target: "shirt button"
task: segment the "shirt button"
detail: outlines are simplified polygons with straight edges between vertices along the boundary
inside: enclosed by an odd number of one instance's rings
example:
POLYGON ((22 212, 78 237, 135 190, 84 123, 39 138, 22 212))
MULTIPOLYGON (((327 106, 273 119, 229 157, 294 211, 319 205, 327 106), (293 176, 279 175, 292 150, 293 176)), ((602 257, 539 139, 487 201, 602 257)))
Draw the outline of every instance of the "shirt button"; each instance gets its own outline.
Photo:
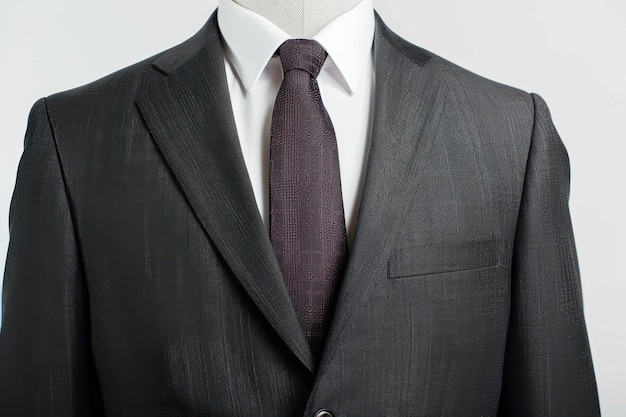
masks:
POLYGON ((313 417, 333 417, 333 414, 327 410, 321 409, 315 414, 315 416, 313 417))

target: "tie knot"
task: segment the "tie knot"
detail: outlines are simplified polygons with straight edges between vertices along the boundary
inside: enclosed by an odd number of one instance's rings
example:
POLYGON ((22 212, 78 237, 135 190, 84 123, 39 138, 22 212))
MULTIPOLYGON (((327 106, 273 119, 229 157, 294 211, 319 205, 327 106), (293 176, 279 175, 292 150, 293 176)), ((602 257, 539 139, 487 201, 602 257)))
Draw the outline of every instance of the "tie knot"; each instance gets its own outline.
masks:
POLYGON ((311 39, 291 39, 284 42, 278 49, 278 53, 282 63, 284 74, 293 69, 300 69, 308 72, 313 78, 317 77, 327 56, 327 54, 323 47, 316 41, 311 39))

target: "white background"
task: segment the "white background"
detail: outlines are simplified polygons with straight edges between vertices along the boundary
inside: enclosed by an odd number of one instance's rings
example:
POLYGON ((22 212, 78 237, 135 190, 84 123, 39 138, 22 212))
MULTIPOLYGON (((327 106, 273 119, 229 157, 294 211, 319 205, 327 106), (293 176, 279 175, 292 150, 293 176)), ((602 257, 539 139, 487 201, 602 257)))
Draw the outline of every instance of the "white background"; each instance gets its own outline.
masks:
MULTIPOLYGON (((569 152, 572 172, 570 204, 582 276, 585 312, 604 417, 626 416, 626 268, 622 264, 626 259, 626 3, 622 0, 527 0, 515 5, 499 0, 441 0, 437 1, 375 0, 375 7, 391 29, 416 44, 491 79, 541 94, 550 106, 554 121, 569 152)), ((29 110, 37 98, 86 83, 177 44, 195 33, 203 24, 217 5, 217 0, 113 0, 88 2, 75 0, 23 0, 2 5, 0 17, 0 257, 4 259, 8 242, 8 211, 29 110)))

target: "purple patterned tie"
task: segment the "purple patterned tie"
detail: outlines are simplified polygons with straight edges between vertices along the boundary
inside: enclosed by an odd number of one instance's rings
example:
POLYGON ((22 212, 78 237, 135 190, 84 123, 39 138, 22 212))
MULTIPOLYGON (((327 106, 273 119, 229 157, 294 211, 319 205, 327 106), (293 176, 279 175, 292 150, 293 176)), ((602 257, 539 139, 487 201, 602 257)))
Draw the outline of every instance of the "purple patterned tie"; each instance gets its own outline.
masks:
POLYGON ((272 117, 270 151, 270 237, 300 323, 315 356, 319 358, 330 322, 334 305, 347 260, 347 246, 337 147, 334 129, 328 114, 322 103, 316 78, 326 58, 327 54, 321 45, 314 40, 304 39, 293 39, 285 42, 278 49, 283 68, 284 77, 276 99, 272 117))

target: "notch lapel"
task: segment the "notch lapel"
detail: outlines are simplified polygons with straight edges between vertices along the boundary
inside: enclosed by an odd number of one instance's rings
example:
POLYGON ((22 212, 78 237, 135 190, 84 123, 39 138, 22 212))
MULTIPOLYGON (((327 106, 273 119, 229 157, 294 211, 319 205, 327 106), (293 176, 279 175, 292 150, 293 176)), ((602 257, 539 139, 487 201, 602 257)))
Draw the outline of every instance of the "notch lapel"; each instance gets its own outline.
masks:
POLYGON ((375 285, 375 279, 383 274, 397 234, 416 195, 421 176, 428 165, 428 154, 444 110, 445 98, 445 85, 435 72, 430 53, 409 43, 391 31, 375 11, 376 28, 374 42, 375 76, 375 103, 369 155, 364 186, 357 220, 354 244, 343 281, 331 327, 317 374, 321 376, 332 360, 337 350, 344 327, 356 308, 362 308, 370 292, 375 285))
POLYGON ((203 28, 185 43, 165 52, 153 64, 167 75, 137 99, 137 103, 154 140, 200 222, 236 277, 259 309, 285 343, 308 370, 313 371, 315 367, 314 360, 299 323, 268 236, 259 214, 241 150, 234 120, 224 66, 223 47, 217 24, 217 12, 214 12, 203 28))

